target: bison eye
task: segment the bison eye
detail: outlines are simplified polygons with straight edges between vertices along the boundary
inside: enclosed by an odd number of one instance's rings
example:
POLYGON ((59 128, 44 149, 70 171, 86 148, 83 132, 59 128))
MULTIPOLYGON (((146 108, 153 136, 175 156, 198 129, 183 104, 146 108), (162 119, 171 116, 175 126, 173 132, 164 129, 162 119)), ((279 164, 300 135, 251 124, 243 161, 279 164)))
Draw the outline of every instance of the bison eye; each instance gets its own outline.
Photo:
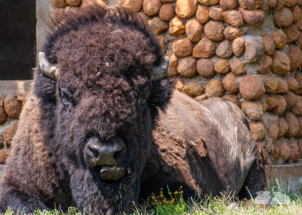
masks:
POLYGON ((147 87, 143 88, 140 92, 138 98, 138 102, 137 100, 139 108, 144 108, 146 105, 148 97, 149 97, 150 91, 149 87, 147 87))
POLYGON ((138 102, 140 105, 145 105, 147 100, 147 98, 145 97, 143 97, 139 99, 138 102))
POLYGON ((70 104, 72 104, 72 100, 71 97, 67 91, 63 89, 61 89, 61 94, 62 102, 67 105, 70 104))

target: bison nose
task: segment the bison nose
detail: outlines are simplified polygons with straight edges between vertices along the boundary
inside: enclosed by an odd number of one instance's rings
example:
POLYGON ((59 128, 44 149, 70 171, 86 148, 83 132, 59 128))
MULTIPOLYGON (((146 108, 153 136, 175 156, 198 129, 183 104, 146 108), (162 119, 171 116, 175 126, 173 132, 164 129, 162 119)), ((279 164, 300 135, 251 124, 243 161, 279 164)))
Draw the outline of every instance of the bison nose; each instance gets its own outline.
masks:
POLYGON ((117 165, 117 162, 123 153, 124 149, 123 147, 102 147, 95 145, 88 146, 96 159, 96 165, 101 165, 99 166, 106 165, 117 165))

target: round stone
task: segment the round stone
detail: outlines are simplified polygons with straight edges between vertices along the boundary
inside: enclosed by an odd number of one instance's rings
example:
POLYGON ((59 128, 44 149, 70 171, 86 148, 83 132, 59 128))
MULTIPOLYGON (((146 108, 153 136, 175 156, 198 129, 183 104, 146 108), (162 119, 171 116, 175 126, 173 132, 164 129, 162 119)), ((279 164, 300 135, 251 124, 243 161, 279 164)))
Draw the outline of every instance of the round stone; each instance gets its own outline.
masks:
POLYGON ((268 55, 272 55, 274 53, 275 49, 275 45, 274 41, 271 37, 264 35, 260 37, 262 37, 263 44, 265 48, 265 52, 264 54, 268 55))
POLYGON ((193 83, 189 84, 182 89, 182 92, 186 94, 191 97, 196 97, 203 94, 204 92, 203 86, 201 84, 197 83, 193 83))
POLYGON ((295 25, 291 24, 290 26, 282 29, 285 34, 286 34, 287 38, 286 42, 289 43, 293 42, 294 41, 299 37, 299 33, 300 33, 298 29, 295 25))
POLYGON ((300 67, 300 66, 302 62, 302 52, 299 46, 292 44, 290 44, 289 47, 289 52, 290 66, 290 70, 293 71, 300 67))
POLYGON ((209 78, 213 77, 216 73, 215 74, 213 62, 209 59, 201 59, 197 61, 197 71, 200 75, 204 77, 209 78))
POLYGON ((281 142, 282 141, 278 142, 278 146, 280 150, 279 153, 279 157, 284 161, 285 161, 289 158, 290 154, 290 148, 287 144, 287 143, 283 141, 281 142))
POLYGON ((266 93, 271 94, 275 93, 277 90, 279 83, 278 79, 274 76, 270 75, 265 75, 260 77, 263 77, 263 80, 266 93))
POLYGON ((251 131, 253 138, 257 141, 259 141, 265 138, 266 134, 266 130, 265 126, 263 122, 256 122, 254 123, 249 123, 251 131))
POLYGON ((234 94, 238 93, 239 92, 239 88, 236 83, 237 78, 231 73, 230 73, 226 75, 223 80, 223 85, 224 87, 229 93, 234 94))
POLYGON ((208 97, 220 97, 224 94, 225 90, 220 80, 210 80, 207 84, 205 88, 205 93, 207 96, 208 97))
POLYGON ((194 15, 196 10, 198 6, 198 4, 197 0, 177 0, 176 2, 176 6, 175 11, 178 17, 184 19, 185 19, 189 18, 194 15))
POLYGON ((272 98, 275 98, 277 100, 277 104, 278 103, 276 107, 272 109, 272 113, 276 114, 274 115, 279 115, 283 114, 286 108, 286 101, 283 96, 279 95, 276 95, 272 98))
POLYGON ((273 58, 272 65, 272 72, 277 73, 275 74, 282 75, 288 73, 290 70, 290 60, 286 53, 282 51, 276 50, 274 54, 272 60, 273 58))
POLYGON ((178 60, 177 56, 173 53, 171 53, 167 56, 171 59, 170 60, 168 68, 167 75, 169 77, 178 75, 177 67, 178 65, 178 60))
POLYGON ((244 22, 242 16, 240 12, 235 10, 231 10, 227 11, 224 11, 223 14, 224 21, 229 24, 235 27, 239 27, 244 24, 244 22))
POLYGON ((296 103, 297 103, 297 99, 295 94, 290 91, 288 92, 287 92, 284 98, 285 98, 286 102, 286 109, 284 110, 288 110, 294 107, 295 107, 296 103))
POLYGON ((239 60, 235 60, 231 63, 230 67, 232 72, 235 76, 240 76, 246 74, 247 70, 246 72, 245 65, 239 60))
POLYGON ((5 98, 4 103, 4 107, 5 111, 9 117, 14 118, 19 118, 22 107, 22 102, 17 99, 17 97, 13 97, 9 98, 5 98))
POLYGON ((190 56, 191 57, 186 57, 180 60, 180 61, 177 67, 177 70, 179 74, 185 77, 192 77, 196 75, 197 73, 196 66, 196 62, 195 58, 190 56))
POLYGON ((215 66, 215 72, 219 73, 220 74, 227 74, 230 70, 230 65, 229 60, 221 58, 220 58, 216 61, 215 66))
POLYGON ((4 108, 1 106, 0 107, 0 124, 4 123, 6 121, 7 117, 7 115, 4 108))
POLYGON ((241 56, 244 50, 245 41, 244 38, 238 37, 240 38, 236 38, 233 42, 232 46, 232 50, 235 56, 241 56))
POLYGON ((274 25, 278 26, 280 25, 282 27, 288 27, 291 23, 292 25, 293 19, 293 15, 291 11, 291 10, 286 7, 282 7, 284 8, 280 8, 282 9, 278 11, 277 10, 274 16, 274 18, 278 21, 274 23, 276 24, 274 25))
POLYGON ((287 92, 292 94, 292 100, 293 100, 288 109, 291 109, 289 108, 293 107, 293 112, 295 116, 302 116, 302 98, 301 96, 297 96, 292 93, 290 92, 291 91, 287 92), (294 102, 294 98, 296 102, 295 104, 294 102))
POLYGON ((219 0, 198 0, 199 2, 200 3, 207 6, 215 5, 219 3, 219 0))
POLYGON ((66 0, 52 0, 53 3, 55 7, 60 8, 66 7, 67 5, 66 0))
POLYGON ((272 66, 272 58, 266 55, 263 57, 263 61, 261 62, 259 70, 256 71, 260 74, 265 74, 269 72, 272 66))
POLYGON ((266 101, 268 106, 267 109, 267 110, 271 110, 277 106, 278 104, 277 99, 270 97, 266 97, 266 101))
POLYGON ((173 52, 174 52, 176 56, 181 57, 185 57, 191 55, 193 48, 193 43, 188 39, 190 38, 185 37, 174 41, 172 45, 173 52))
POLYGON ((225 28, 222 22, 214 21, 210 21, 205 25, 204 30, 204 32, 208 38, 212 40, 213 41, 222 41, 224 39, 224 35, 223 33, 225 28))
POLYGON ((14 136, 18 127, 18 122, 14 122, 16 123, 13 123, 10 127, 6 129, 4 133, 4 137, 6 144, 10 146, 11 144, 12 146, 13 138, 14 136))
POLYGON ((224 10, 231 10, 237 8, 238 5, 238 1, 236 0, 220 0, 220 7, 224 10))
POLYGON ((231 40, 233 40, 244 35, 245 33, 242 28, 239 28, 231 26, 227 26, 224 31, 224 35, 226 39, 231 40))
POLYGON ((196 20, 198 19, 192 19, 187 22, 185 27, 186 29, 186 33, 189 39, 193 42, 199 42, 200 38, 201 40, 201 35, 203 32, 203 26, 196 20))
POLYGON ((285 44, 286 46, 287 37, 285 33, 280 29, 276 29, 272 31, 271 32, 273 40, 274 43, 276 48, 280 49, 284 48, 285 44))
POLYGON ((241 108, 244 114, 250 118, 250 119, 255 120, 260 120, 263 114, 263 110, 262 106, 259 102, 243 101, 241 105, 241 108))
POLYGON ((209 12, 209 17, 214 20, 219 21, 223 21, 223 17, 222 12, 223 14, 223 9, 218 6, 211 6, 209 12))
POLYGON ((288 87, 290 91, 294 91, 298 90, 299 86, 299 85, 298 81, 294 78, 293 79, 292 75, 288 75, 287 77, 287 81, 288 87))
MULTIPOLYGON (((80 6, 82 1, 83 0, 66 0, 66 4, 68 4, 70 6, 80 6)), ((142 0, 141 1, 142 3, 142 0)))
POLYGON ((153 33, 157 35, 161 34, 166 31, 169 27, 168 23, 163 21, 159 18, 157 17, 155 17, 148 22, 149 26, 153 32, 153 33))
POLYGON ((289 127, 287 122, 283 117, 279 117, 278 120, 278 126, 279 130, 278 135, 278 139, 282 138, 287 132, 289 127))
POLYGON ((203 37, 194 48, 193 51, 193 57, 198 58, 208 58, 212 57, 215 53, 216 48, 216 44, 212 41, 207 38, 208 37, 203 37))
POLYGON ((285 137, 290 138, 290 137, 294 137, 297 133, 299 129, 299 123, 297 119, 292 113, 288 112, 287 112, 283 115, 285 115, 285 119, 287 122, 287 123, 289 126, 287 133, 286 132, 285 137))
POLYGON ((154 16, 159 14, 160 8, 162 4, 160 0, 144 0, 143 5, 143 11, 149 16, 154 16))
POLYGON ((179 19, 177 16, 173 18, 169 23, 169 33, 174 36, 178 36, 184 34, 185 32, 185 26, 183 20, 179 19))
POLYGON ((283 79, 279 78, 278 79, 278 83, 279 81, 278 87, 276 92, 277 94, 280 93, 287 93, 289 90, 287 83, 287 81, 283 79))
POLYGON ((198 8, 196 12, 196 18, 201 24, 205 24, 210 19, 209 14, 208 8, 205 6, 198 6, 198 8))
POLYGON ((184 83, 182 78, 177 78, 176 77, 175 82, 174 88, 179 91, 183 91, 182 90, 184 87, 184 83))
POLYGON ((169 4, 165 4, 161 6, 159 13, 160 18, 165 21, 169 21, 170 20, 174 17, 175 13, 175 8, 174 4, 170 3, 169 4))
POLYGON ((158 39, 163 52, 165 53, 167 49, 167 44, 165 42, 165 36, 163 35, 157 35, 157 39, 158 39))
POLYGON ((255 10, 251 11, 243 9, 244 8, 239 8, 240 13, 242 14, 243 20, 247 23, 251 25, 262 25, 264 21, 264 10, 255 10))
POLYGON ((264 94, 265 93, 265 89, 262 81, 259 77, 251 75, 248 75, 244 77, 240 83, 240 85, 239 89, 241 94, 244 99, 248 100, 252 100, 261 98, 264 94))
POLYGON ((222 58, 225 58, 226 59, 232 56, 233 55, 231 42, 229 40, 225 40, 221 42, 216 49, 215 54, 216 52, 216 55, 222 58))

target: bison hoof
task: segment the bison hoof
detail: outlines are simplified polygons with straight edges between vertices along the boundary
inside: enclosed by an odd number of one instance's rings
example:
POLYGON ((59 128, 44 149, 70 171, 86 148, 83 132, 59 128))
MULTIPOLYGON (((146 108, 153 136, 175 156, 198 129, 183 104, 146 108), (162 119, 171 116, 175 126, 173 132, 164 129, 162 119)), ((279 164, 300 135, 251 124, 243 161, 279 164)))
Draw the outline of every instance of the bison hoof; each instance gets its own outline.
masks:
POLYGON ((102 179, 106 181, 116 181, 122 178, 125 174, 125 167, 108 166, 103 166, 100 171, 101 176, 101 180, 102 179))

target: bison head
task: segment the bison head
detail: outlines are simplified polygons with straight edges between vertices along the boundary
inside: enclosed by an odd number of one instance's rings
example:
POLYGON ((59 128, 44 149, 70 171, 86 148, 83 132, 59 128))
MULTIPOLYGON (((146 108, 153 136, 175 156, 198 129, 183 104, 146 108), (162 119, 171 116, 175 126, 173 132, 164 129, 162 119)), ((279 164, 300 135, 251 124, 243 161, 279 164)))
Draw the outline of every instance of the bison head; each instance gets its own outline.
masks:
POLYGON ((163 60, 160 45, 156 39, 138 16, 123 8, 118 8, 106 10, 95 6, 74 12, 65 13, 58 19, 39 56, 39 66, 36 70, 34 92, 41 100, 40 104, 43 111, 42 123, 44 127, 47 143, 52 150, 57 160, 58 171, 63 181, 67 180, 70 188, 66 194, 71 196, 71 204, 82 209, 88 209, 99 213, 125 211, 139 196, 140 175, 149 156, 152 139, 152 133, 158 113, 158 108, 164 109, 171 96, 171 84, 163 75, 168 65, 167 59, 163 60))

